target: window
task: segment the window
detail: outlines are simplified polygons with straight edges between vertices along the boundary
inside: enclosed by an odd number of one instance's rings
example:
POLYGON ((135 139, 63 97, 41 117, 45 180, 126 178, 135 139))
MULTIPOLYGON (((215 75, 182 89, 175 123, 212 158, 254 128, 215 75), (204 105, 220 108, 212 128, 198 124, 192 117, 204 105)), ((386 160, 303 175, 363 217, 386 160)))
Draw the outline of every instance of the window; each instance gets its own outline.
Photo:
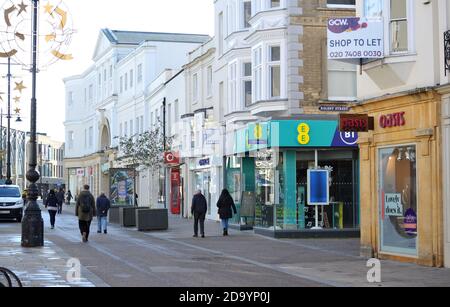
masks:
POLYGON ((269 71, 270 93, 270 98, 277 98, 281 96, 281 50, 280 46, 272 46, 268 48, 270 52, 269 59, 269 71))
POLYGON ((355 0, 327 0, 327 6, 330 7, 347 7, 349 6, 354 7, 355 5, 355 0))
POLYGON ((105 68, 103 72, 103 77, 105 83, 107 80, 107 71, 105 68))
POLYGON ((280 4, 280 0, 270 0, 270 8, 276 8, 280 7, 281 3, 280 4))
POLYGON ((379 152, 379 164, 380 184, 379 189, 380 193, 379 197, 380 201, 380 214, 381 250, 385 252, 417 256, 418 232, 417 228, 419 216, 416 187, 417 189, 417 182, 416 145, 398 146, 390 148, 381 149, 379 152))
POLYGON ((253 52, 253 61, 254 65, 253 72, 254 85, 253 86, 255 95, 254 96, 254 102, 256 102, 262 100, 262 47, 257 47, 253 52))
POLYGON ((211 97, 212 95, 212 81, 213 75, 212 70, 212 66, 208 66, 207 71, 207 97, 211 97))
POLYGON ((128 87, 128 73, 125 73, 124 82, 124 90, 127 91, 128 87))
POLYGON ((68 141, 69 149, 73 149, 74 147, 74 133, 73 131, 69 131, 68 136, 68 141))
POLYGON ((137 82, 140 83, 143 81, 143 68, 142 64, 139 64, 138 67, 138 69, 137 82))
POLYGON ((391 50, 393 53, 406 52, 408 51, 408 30, 407 7, 407 0, 398 0, 394 1, 390 1, 390 30, 391 50))
POLYGON ((88 130, 86 129, 84 129, 84 148, 87 149, 88 145, 88 130))
POLYGON ((133 88, 134 84, 134 70, 130 70, 130 88, 133 88))
POLYGON ((125 122, 124 125, 124 136, 125 138, 128 137, 128 122, 125 122))
POLYGON ((112 79, 113 75, 113 67, 114 66, 110 65, 109 70, 109 78, 112 79))
POLYGON ((91 148, 92 150, 94 142, 93 137, 94 137, 93 132, 94 132, 93 127, 90 127, 89 130, 89 148, 91 148))
POLYGON ((251 0, 245 0, 243 3, 243 28, 250 28, 251 26, 249 22, 252 16, 252 7, 251 0))
POLYGON ((89 102, 92 103, 93 99, 93 84, 89 85, 89 102))
POLYGON ((179 113, 179 101, 177 100, 175 100, 174 105, 174 121, 177 122, 180 120, 179 113))
POLYGON ((134 136, 133 130, 134 128, 133 124, 133 120, 130 120, 130 137, 134 136))
POLYGON ((193 77, 193 101, 194 103, 198 101, 199 97, 198 96, 198 74, 194 74, 193 77))
POLYGON ((123 125, 124 124, 120 123, 120 127, 119 134, 120 137, 123 137, 123 125))
POLYGON ((357 94, 357 65, 341 61, 328 60, 328 99, 334 101, 352 101, 356 100, 357 94))
POLYGON ((100 89, 102 82, 101 73, 99 73, 98 76, 98 85, 100 89))
POLYGON ((237 64, 236 62, 229 64, 229 112, 231 113, 237 111, 237 86, 236 82, 237 74, 236 72, 237 68, 237 64))
POLYGON ((88 99, 87 88, 85 88, 84 91, 84 103, 87 104, 88 103, 88 99))
POLYGON ((123 76, 121 76, 120 79, 120 93, 123 93, 123 76))
POLYGON ((223 55, 223 48, 224 32, 223 34, 224 28, 224 19, 223 12, 221 12, 218 17, 218 21, 219 25, 218 26, 218 51, 220 56, 223 55))
POLYGON ((244 63, 243 66, 243 76, 242 83, 243 95, 243 99, 245 106, 250 106, 252 102, 252 65, 249 61, 249 63, 244 63))
POLYGON ((140 119, 140 133, 142 134, 144 131, 144 116, 141 116, 140 119))
POLYGON ((73 105, 74 101, 73 96, 73 92, 71 91, 69 92, 68 93, 68 104, 69 106, 73 105))

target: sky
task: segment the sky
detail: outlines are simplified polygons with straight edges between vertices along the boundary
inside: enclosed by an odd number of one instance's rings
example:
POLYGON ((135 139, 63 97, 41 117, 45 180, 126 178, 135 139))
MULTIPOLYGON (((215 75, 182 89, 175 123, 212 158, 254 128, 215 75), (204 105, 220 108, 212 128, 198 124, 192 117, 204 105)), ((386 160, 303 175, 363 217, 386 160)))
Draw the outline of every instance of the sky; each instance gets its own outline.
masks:
MULTIPOLYGON (((99 33, 102 28, 108 28, 116 30, 130 30, 156 32, 173 32, 207 34, 212 36, 214 31, 214 0, 166 0, 162 1, 150 0, 132 0, 122 1, 100 0, 64 0, 65 4, 69 9, 73 22, 73 27, 76 32, 73 36, 67 53, 73 53, 74 59, 70 61, 59 61, 38 74, 37 83, 38 118, 37 125, 38 132, 45 133, 57 140, 64 141, 65 135, 64 129, 65 111, 65 92, 63 78, 83 73, 93 63, 92 58, 99 33)), ((20 106, 23 123, 12 122, 12 128, 29 131, 30 117, 31 81, 29 72, 20 67, 12 66, 12 73, 15 77, 12 84, 14 89, 15 83, 23 80, 27 88, 21 96, 20 106)), ((59 3, 59 0, 41 0, 41 6, 59 3)), ((6 81, 4 77, 0 82, 0 92, 6 92, 6 81)), ((3 78, 7 73, 7 66, 0 64, 0 74, 3 78)), ((1 109, 6 113, 6 106, 5 102, 0 102, 1 109)), ((18 92, 13 91, 12 97, 18 96, 18 92)), ((7 6, 3 5, 2 10, 7 6)), ((11 0, 6 0, 7 4, 11 0)), ((44 14, 44 9, 40 12, 44 14)), ((4 101, 6 97, 2 95, 4 101)))

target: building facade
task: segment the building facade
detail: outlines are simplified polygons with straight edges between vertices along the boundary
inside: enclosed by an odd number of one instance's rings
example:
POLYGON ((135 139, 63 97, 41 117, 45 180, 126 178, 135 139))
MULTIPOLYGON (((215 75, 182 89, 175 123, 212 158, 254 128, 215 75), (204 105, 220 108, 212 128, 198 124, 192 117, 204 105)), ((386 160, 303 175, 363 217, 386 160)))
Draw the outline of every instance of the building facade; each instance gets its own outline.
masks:
POLYGON ((366 0, 357 2, 357 16, 382 19, 384 26, 384 58, 364 63, 360 68, 361 72, 358 76, 358 96, 360 103, 353 111, 375 117, 375 130, 361 137, 360 141, 361 163, 361 226, 362 254, 366 256, 400 260, 438 267, 444 265, 444 254, 448 254, 448 233, 444 233, 448 223, 448 152, 447 109, 446 90, 449 79, 445 64, 444 32, 449 29, 449 8, 447 1, 415 1, 411 0, 391 1, 366 0))
POLYGON ((64 172, 64 160, 65 144, 62 142, 54 140, 49 136, 45 134, 37 134, 38 154, 38 169, 41 175, 40 179, 37 183, 40 191, 47 191, 51 189, 57 189, 66 188, 66 184, 64 172))
MULTIPOLYGON (((27 169, 26 166, 26 149, 27 139, 26 132, 13 129, 10 129, 11 147, 11 179, 15 185, 19 185, 23 189, 25 189, 27 184, 25 178, 27 169)), ((0 127, 0 137, 1 135, 0 144, 0 171, 1 169, 0 181, 4 182, 6 181, 7 169, 8 131, 6 127, 0 127)))
POLYGON ((344 107, 356 102, 356 66, 327 61, 326 50, 326 34, 327 18, 331 16, 355 16, 355 1, 215 1, 216 19, 216 63, 214 71, 214 92, 218 97, 218 110, 224 130, 224 148, 225 152, 223 186, 230 191, 239 209, 239 213, 234 222, 244 228, 253 227, 260 233, 278 236, 299 234, 313 227, 312 220, 314 208, 307 206, 307 170, 315 166, 316 150, 319 157, 318 166, 332 170, 334 182, 333 199, 334 205, 321 214, 321 226, 346 231, 357 236, 359 226, 358 161, 357 134, 343 135, 338 132, 336 112, 321 111, 321 106, 338 105, 344 107), (249 206, 241 201, 249 198, 249 206))
MULTIPOLYGON (((123 137, 130 137, 150 128, 151 115, 147 105, 147 97, 150 84, 166 69, 178 69, 185 64, 188 52, 208 40, 208 36, 201 35, 119 31, 105 29, 100 32, 93 58, 94 64, 82 74, 65 79, 66 91, 66 153, 65 166, 71 191, 75 195, 80 192, 84 184, 89 184, 93 193, 97 195, 102 192, 109 193, 110 187, 110 168, 123 167, 117 162, 119 139, 123 137)), ((151 199, 144 200, 140 203, 149 205, 151 199)), ((132 184, 139 189, 140 183, 132 184)))

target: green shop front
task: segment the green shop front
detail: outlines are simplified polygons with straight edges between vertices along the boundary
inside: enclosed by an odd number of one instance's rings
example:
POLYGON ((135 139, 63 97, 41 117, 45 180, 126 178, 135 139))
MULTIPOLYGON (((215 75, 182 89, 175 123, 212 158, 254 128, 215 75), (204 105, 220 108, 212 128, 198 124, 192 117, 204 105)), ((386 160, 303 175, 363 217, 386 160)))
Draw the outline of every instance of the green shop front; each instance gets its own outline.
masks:
POLYGON ((238 214, 233 220, 234 225, 244 230, 253 228, 256 233, 277 237, 359 237, 359 166, 358 135, 354 133, 343 133, 339 132, 337 119, 281 119, 266 122, 252 123, 234 133, 234 154, 226 158, 225 178, 226 186, 233 197, 238 208, 238 214), (308 192, 307 172, 316 167, 316 156, 319 168, 328 170, 330 174, 330 206, 319 207, 319 219, 322 230, 311 230, 315 225, 315 217, 316 207, 307 205, 308 192))

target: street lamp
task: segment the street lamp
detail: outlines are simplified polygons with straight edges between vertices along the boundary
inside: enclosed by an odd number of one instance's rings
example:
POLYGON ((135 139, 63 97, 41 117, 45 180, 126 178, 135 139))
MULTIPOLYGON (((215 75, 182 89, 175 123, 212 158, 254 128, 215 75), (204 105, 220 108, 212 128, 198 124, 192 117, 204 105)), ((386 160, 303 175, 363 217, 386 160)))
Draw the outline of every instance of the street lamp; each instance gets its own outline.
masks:
POLYGON ((36 184, 40 178, 40 173, 36 170, 37 164, 37 126, 36 122, 37 110, 36 87, 37 63, 37 41, 38 35, 37 31, 38 19, 38 6, 39 0, 32 0, 33 8, 32 33, 32 65, 31 69, 32 77, 32 90, 31 107, 30 142, 29 169, 26 175, 27 179, 30 183, 28 190, 28 205, 25 210, 25 214, 22 223, 22 247, 40 247, 44 246, 44 225, 40 208, 37 203, 37 201, 39 194, 38 186, 36 184))

